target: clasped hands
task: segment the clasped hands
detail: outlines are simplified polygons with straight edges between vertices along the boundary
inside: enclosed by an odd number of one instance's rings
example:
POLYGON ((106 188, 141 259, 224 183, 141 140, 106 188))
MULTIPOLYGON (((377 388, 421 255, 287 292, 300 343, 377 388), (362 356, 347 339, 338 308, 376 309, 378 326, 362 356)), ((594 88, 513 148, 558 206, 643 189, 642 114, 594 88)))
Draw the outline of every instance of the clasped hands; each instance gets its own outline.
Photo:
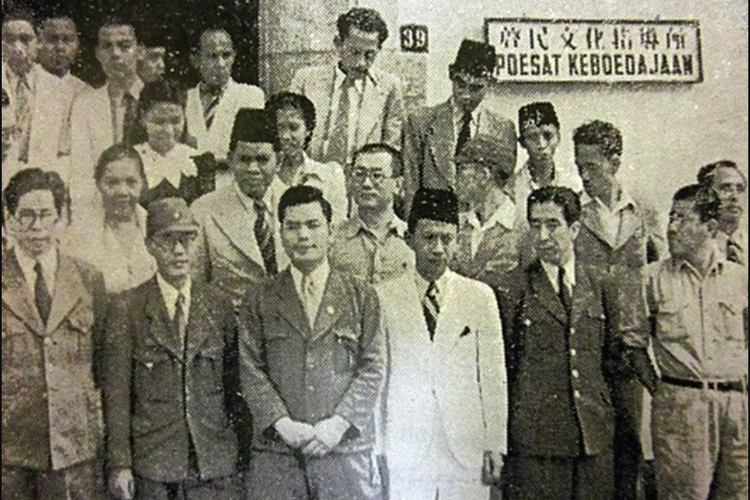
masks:
POLYGON ((284 417, 274 424, 275 429, 285 443, 292 448, 301 450, 304 455, 315 457, 321 457, 331 452, 342 440, 350 425, 348 421, 337 415, 333 416, 314 425, 295 421, 288 417, 284 417))

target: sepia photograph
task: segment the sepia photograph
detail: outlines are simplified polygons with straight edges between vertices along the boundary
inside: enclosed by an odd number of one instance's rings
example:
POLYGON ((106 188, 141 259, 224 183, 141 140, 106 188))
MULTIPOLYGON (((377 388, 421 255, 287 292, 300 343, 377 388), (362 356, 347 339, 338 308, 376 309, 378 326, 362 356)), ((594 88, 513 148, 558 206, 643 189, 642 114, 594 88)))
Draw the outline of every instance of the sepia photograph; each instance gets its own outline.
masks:
POLYGON ((2 0, 2 500, 745 500, 748 496, 748 2, 744 0, 366 0, 2 0))

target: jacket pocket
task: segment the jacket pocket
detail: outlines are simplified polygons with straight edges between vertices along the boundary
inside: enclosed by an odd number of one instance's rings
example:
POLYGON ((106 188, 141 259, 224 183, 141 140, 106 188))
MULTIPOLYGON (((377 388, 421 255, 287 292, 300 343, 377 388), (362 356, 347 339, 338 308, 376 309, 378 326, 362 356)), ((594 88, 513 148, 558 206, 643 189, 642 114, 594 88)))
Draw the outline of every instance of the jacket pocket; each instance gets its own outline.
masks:
POLYGON ((656 316, 657 339, 672 341, 684 340, 688 338, 688 331, 685 324, 685 317, 687 304, 682 304, 678 302, 665 302, 658 305, 656 316))
POLYGON ((182 384, 179 375, 179 371, 175 365, 177 361, 173 360, 167 353, 139 353, 134 356, 135 362, 135 396, 143 401, 158 402, 171 402, 180 396, 180 388, 182 384))

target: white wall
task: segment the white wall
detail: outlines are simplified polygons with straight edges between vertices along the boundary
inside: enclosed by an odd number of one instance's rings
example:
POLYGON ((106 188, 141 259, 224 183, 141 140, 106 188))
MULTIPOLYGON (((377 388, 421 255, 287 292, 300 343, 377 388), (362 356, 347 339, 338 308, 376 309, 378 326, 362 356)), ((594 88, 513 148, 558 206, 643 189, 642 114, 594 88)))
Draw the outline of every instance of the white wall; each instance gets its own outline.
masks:
MULTIPOLYGON (((701 23, 703 50, 704 82, 693 85, 537 85, 500 85, 489 102, 515 120, 520 105, 536 100, 550 100, 556 105, 562 123, 563 141, 558 155, 559 161, 573 163, 571 131, 585 120, 597 118, 613 122, 622 130, 625 142, 623 178, 627 185, 662 208, 668 207, 670 197, 676 188, 692 181, 698 168, 703 164, 723 158, 735 159, 746 169, 748 161, 748 10, 746 0, 638 0, 628 4, 619 0, 577 0, 564 2, 547 0, 465 0, 451 1, 399 0, 372 0, 352 3, 380 8, 386 17, 397 20, 398 24, 415 23, 428 24, 430 31, 430 52, 427 57, 428 105, 447 99, 450 91, 447 70, 463 37, 482 39, 484 17, 578 18, 583 19, 695 19, 701 23)), ((393 38, 397 39, 397 26, 392 26, 393 38)))

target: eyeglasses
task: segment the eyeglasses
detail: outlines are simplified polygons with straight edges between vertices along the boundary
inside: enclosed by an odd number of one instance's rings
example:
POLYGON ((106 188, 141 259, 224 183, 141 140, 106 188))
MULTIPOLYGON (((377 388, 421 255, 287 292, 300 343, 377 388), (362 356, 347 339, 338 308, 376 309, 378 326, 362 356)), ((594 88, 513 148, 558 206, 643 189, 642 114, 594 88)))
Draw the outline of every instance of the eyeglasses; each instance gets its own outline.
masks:
POLYGON ((196 242, 198 237, 198 233, 186 232, 182 232, 178 233, 172 233, 162 234, 154 236, 154 240, 157 245, 163 249, 169 250, 173 250, 178 243, 184 248, 188 248, 196 242))
POLYGON ((16 215, 15 218, 24 229, 31 229, 37 222, 44 227, 48 227, 56 223, 59 218, 58 214, 54 211, 44 210, 37 211, 28 209, 20 209, 16 215))
POLYGON ((477 93, 482 91, 489 86, 489 81, 473 82, 468 82, 460 76, 456 75, 452 78, 452 82, 461 90, 467 90, 472 93, 477 93))
POLYGON ((385 174, 384 172, 375 170, 356 169, 352 171, 352 176, 358 183, 363 183, 369 178, 372 183, 378 185, 380 184, 390 177, 385 174))

